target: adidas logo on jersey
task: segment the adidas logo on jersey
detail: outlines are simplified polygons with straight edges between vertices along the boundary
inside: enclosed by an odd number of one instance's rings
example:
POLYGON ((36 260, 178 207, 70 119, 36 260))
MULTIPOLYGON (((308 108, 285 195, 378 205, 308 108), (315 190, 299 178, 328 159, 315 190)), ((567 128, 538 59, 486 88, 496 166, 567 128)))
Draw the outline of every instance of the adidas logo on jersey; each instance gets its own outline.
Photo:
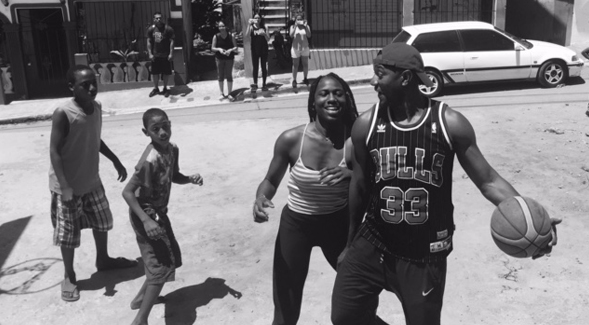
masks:
POLYGON ((385 124, 381 124, 377 126, 377 133, 381 133, 385 132, 385 128, 386 126, 385 124))

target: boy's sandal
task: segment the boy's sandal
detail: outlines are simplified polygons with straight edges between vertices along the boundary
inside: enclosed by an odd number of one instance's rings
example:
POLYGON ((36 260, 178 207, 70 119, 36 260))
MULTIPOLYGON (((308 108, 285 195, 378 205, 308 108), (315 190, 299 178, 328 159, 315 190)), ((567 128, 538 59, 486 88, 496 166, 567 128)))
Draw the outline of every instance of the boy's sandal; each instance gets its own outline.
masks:
POLYGON ((72 302, 76 301, 80 299, 79 291, 76 285, 69 282, 70 281, 63 280, 61 284, 61 299, 67 302, 72 302))

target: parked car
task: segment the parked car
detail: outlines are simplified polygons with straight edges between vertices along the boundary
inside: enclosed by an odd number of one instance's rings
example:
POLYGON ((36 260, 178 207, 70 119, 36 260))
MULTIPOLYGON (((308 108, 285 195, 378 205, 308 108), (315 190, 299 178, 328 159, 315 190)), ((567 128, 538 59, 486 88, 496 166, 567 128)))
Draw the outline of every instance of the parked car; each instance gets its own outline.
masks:
POLYGON ((402 42, 414 46, 422 55, 426 71, 433 83, 433 87, 421 86, 420 91, 431 98, 441 93, 445 85, 500 80, 536 80, 541 86, 551 88, 563 83, 570 77, 580 76, 584 62, 570 49, 553 43, 519 38, 488 23, 473 21, 424 24, 403 27, 401 31, 394 37, 393 42, 402 42))

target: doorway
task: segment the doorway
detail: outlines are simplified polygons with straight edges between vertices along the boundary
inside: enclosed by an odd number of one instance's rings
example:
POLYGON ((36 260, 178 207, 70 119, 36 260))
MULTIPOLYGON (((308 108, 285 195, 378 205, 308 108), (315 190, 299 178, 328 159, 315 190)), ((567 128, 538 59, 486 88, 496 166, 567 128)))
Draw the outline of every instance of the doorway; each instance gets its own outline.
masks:
POLYGON ((28 9, 17 9, 17 16, 21 27, 23 52, 23 56, 26 74, 29 98, 33 99, 70 96, 71 92, 67 85, 66 74, 69 67, 67 49, 67 44, 65 32, 63 25, 63 14, 61 8, 50 8, 28 9))

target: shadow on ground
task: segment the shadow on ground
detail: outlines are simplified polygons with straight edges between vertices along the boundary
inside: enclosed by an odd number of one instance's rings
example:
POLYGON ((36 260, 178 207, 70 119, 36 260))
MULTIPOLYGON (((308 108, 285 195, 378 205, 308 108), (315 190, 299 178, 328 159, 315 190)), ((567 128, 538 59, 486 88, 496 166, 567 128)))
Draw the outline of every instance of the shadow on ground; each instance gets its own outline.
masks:
POLYGON ((10 254, 32 217, 33 216, 29 216, 7 222, 1 225, 0 226, 0 268, 1 270, 6 260, 10 254))
POLYGON ((184 287, 169 293, 165 296, 166 300, 165 305, 165 322, 167 325, 184 324, 194 324, 197 318, 196 308, 207 305, 212 299, 221 299, 229 294, 235 298, 240 299, 242 294, 226 285, 224 279, 216 278, 208 278, 203 283, 195 285, 184 287))
POLYGON ((105 289, 104 296, 114 296, 117 291, 115 288, 118 283, 120 283, 136 279, 145 275, 144 270, 144 264, 142 259, 138 257, 138 265, 134 267, 104 271, 98 271, 92 274, 89 279, 78 280, 77 286, 80 291, 90 291, 99 290, 103 288, 105 289))
MULTIPOLYGON (((543 89, 537 82, 533 81, 496 81, 492 82, 487 82, 475 83, 460 85, 446 85, 442 91, 442 95, 455 95, 470 94, 518 90, 539 89, 543 89)), ((576 85, 585 84, 585 80, 581 77, 572 77, 559 87, 565 87, 568 85, 576 85)))
POLYGON ((170 89, 170 95, 177 96, 181 96, 183 97, 189 94, 194 91, 194 90, 186 85, 178 85, 171 88, 170 89))

